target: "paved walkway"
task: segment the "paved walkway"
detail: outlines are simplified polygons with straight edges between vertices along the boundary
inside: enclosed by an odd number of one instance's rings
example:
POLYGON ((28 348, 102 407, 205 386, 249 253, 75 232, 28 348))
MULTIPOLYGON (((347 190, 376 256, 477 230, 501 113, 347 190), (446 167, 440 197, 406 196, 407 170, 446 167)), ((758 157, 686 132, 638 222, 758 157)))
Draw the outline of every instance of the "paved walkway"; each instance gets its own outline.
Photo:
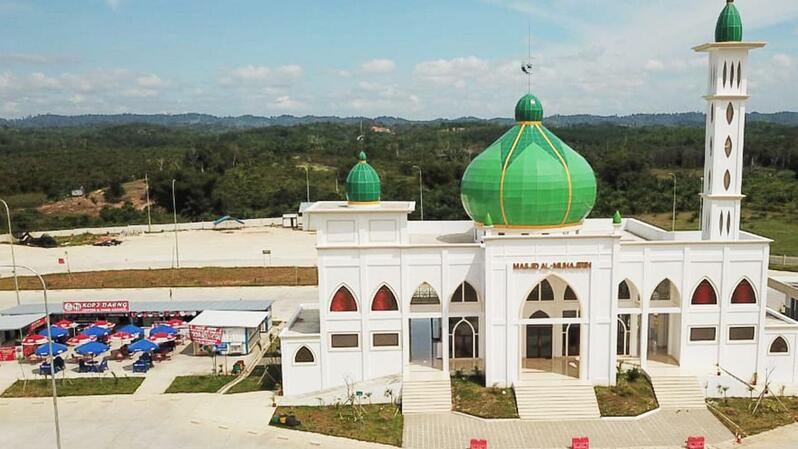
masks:
POLYGON ((684 447, 687 435, 705 435, 708 444, 716 444, 730 439, 734 436, 706 410, 662 410, 639 420, 600 419, 596 420, 541 422, 514 420, 483 420, 459 414, 417 415, 405 416, 403 447, 415 449, 460 449, 468 447, 471 438, 487 439, 490 449, 539 448, 569 448, 571 436, 586 436, 590 438, 591 448, 645 447, 650 448, 684 447))
POLYGON ((741 445, 731 442, 719 445, 717 449, 730 449, 734 448, 755 449, 795 449, 798 445, 798 424, 792 424, 746 438, 741 445))
MULTIPOLYGON (((188 449, 265 449, 386 449, 390 447, 303 432, 275 428, 267 425, 272 413, 270 392, 257 392, 231 395, 203 394, 183 394, 136 396, 104 396, 63 398, 59 400, 63 448, 102 449, 137 449, 157 443, 158 447, 172 447, 188 449)), ((36 447, 55 448, 52 403, 49 398, 36 399, 0 399, 0 432, 3 448, 29 447, 34 441, 36 447)))

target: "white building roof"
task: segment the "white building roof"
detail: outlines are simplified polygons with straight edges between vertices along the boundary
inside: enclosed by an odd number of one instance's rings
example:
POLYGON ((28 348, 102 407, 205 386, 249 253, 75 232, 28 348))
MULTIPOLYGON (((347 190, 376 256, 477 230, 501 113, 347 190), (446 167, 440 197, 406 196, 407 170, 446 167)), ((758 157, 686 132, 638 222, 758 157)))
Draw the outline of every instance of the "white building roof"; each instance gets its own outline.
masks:
POLYGON ((238 328, 255 328, 261 325, 269 316, 269 312, 237 311, 229 311, 205 310, 191 320, 190 325, 217 327, 238 328))
POLYGON ((11 315, 0 315, 0 331, 4 331, 19 330, 44 317, 44 313, 35 313, 31 314, 11 315))

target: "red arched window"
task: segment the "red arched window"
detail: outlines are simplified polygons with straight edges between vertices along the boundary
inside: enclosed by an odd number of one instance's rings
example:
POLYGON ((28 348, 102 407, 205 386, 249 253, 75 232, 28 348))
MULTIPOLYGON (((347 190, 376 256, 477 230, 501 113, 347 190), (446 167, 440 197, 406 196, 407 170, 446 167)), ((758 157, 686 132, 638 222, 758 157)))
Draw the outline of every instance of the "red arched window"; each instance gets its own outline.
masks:
POLYGON ((744 280, 740 281, 734 290, 731 299, 732 304, 756 304, 756 296, 753 288, 747 280, 743 279, 744 280))
POLYGON ((717 297, 716 293, 714 289, 708 280, 704 279, 700 283, 696 288, 694 292, 692 297, 691 304, 696 305, 712 305, 717 304, 717 297))
POLYGON ((343 286, 341 286, 334 295, 331 303, 330 310, 332 312, 357 312, 357 304, 353 295, 350 290, 343 286))
POLYGON ((388 287, 383 285, 379 288, 374 297, 372 302, 371 309, 373 311, 398 311, 398 304, 394 294, 388 287))

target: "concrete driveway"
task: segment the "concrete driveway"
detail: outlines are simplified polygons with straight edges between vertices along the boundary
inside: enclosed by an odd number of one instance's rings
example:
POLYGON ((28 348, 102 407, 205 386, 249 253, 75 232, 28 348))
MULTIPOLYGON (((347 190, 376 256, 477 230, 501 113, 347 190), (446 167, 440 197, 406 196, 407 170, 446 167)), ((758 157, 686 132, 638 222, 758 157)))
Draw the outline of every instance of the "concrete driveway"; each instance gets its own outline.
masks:
MULTIPOLYGON (((209 449, 244 449, 283 448, 290 449, 321 448, 338 449, 385 448, 389 447, 302 432, 279 429, 267 425, 272 413, 270 393, 257 392, 232 395, 200 394, 138 396, 106 396, 71 398, 62 398, 59 402, 63 448, 98 449, 138 449, 155 445, 162 448, 209 449)), ((0 437, 3 447, 17 448, 24 447, 55 448, 52 402, 49 398, 37 399, 0 399, 0 437)))

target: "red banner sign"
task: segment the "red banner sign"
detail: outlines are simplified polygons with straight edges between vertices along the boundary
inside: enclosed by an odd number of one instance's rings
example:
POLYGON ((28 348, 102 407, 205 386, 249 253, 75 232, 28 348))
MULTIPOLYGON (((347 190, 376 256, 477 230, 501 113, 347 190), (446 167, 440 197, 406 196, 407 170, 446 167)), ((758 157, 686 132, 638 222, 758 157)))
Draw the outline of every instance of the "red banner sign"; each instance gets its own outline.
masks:
POLYGON ((37 329, 46 325, 46 317, 42 317, 29 325, 29 333, 33 332, 37 329))
POLYGON ((8 347, 0 347, 0 361, 12 361, 16 360, 16 351, 17 353, 16 347, 12 346, 8 347))
POLYGON ((202 345, 217 345, 221 343, 222 340, 223 328, 218 328, 203 326, 197 326, 189 325, 189 335, 191 340, 202 345))
POLYGON ((69 314, 111 313, 128 313, 130 309, 128 300, 111 300, 109 301, 65 301, 63 304, 63 312, 69 314))

